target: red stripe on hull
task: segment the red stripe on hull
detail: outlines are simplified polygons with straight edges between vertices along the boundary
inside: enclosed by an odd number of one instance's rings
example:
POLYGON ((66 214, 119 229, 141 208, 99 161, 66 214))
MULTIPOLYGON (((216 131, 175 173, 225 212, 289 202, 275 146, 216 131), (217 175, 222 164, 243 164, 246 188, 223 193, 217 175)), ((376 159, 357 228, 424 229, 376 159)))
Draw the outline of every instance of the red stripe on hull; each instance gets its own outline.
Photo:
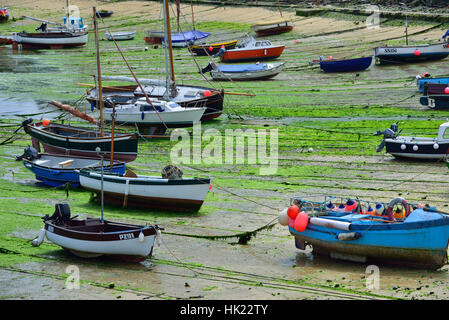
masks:
POLYGON ((286 46, 277 47, 265 49, 240 50, 236 49, 235 51, 231 50, 230 51, 226 51, 224 55, 221 59, 223 62, 234 61, 240 61, 261 60, 274 59, 279 57, 282 53, 285 47, 286 46))

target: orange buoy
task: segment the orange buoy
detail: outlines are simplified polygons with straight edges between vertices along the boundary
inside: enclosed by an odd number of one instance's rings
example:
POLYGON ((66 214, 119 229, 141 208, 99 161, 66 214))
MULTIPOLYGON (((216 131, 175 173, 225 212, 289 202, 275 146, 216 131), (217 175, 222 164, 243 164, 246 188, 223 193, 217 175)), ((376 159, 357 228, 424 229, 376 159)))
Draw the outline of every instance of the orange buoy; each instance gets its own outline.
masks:
POLYGON ((50 120, 46 119, 45 118, 42 122, 42 123, 44 126, 48 126, 50 124, 50 120))

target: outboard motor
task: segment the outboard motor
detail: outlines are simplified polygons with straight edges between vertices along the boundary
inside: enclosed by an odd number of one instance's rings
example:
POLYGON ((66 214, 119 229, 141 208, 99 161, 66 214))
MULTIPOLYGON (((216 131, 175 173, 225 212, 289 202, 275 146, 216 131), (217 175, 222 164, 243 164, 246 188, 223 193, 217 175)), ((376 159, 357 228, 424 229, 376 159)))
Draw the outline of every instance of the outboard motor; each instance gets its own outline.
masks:
POLYGON ((208 72, 214 69, 213 64, 211 63, 209 63, 206 67, 201 70, 200 73, 203 74, 208 72))
POLYGON ((71 220, 70 215, 71 215, 70 210, 69 204, 63 203, 58 203, 60 204, 55 204, 55 210, 54 214, 50 217, 49 215, 46 215, 42 218, 44 221, 51 220, 55 221, 57 224, 61 224, 67 221, 71 220))
POLYGON ((43 22, 40 26, 35 29, 37 31, 47 32, 47 23, 43 22))
POLYGON ((181 180, 182 178, 183 173, 180 169, 175 166, 171 165, 166 165, 168 166, 164 167, 161 173, 162 174, 162 178, 172 180, 181 180))
POLYGON ((215 57, 223 57, 226 51, 227 50, 223 47, 221 47, 217 53, 212 56, 215 57))
POLYGON ((385 139, 392 139, 396 138, 399 133, 398 130, 398 125, 396 124, 392 124, 390 128, 385 130, 386 131, 377 131, 375 135, 374 133, 374 136, 378 136, 383 134, 383 139, 378 147, 376 151, 379 152, 384 148, 385 144, 385 139))
POLYGON ((38 152, 35 148, 28 146, 28 147, 24 149, 24 153, 20 156, 16 156, 16 161, 20 161, 24 159, 26 159, 32 161, 38 158, 38 152))

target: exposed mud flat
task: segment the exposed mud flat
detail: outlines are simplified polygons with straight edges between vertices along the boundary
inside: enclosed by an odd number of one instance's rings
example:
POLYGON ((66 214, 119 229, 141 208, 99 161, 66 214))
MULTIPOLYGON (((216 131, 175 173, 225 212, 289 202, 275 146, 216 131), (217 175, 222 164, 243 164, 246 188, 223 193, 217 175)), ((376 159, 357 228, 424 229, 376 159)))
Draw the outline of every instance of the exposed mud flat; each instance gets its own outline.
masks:
MULTIPOLYGON (((53 213, 55 202, 68 201, 73 214, 99 216, 99 206, 88 202, 90 194, 79 190, 64 191, 36 186, 32 175, 15 159, 31 141, 23 132, 13 144, 0 146, 0 178, 2 226, 0 240, 1 251, 0 272, 0 299, 245 299, 381 299, 394 298, 417 299, 447 299, 449 276, 447 266, 438 271, 417 270, 391 266, 380 266, 380 289, 367 289, 367 265, 333 260, 299 251, 287 229, 278 225, 258 233, 247 245, 239 245, 237 237, 214 241, 189 237, 189 235, 233 235, 258 228, 272 222, 293 196, 320 198, 327 195, 387 201, 401 195, 411 202, 428 203, 447 213, 448 196, 446 185, 448 170, 443 162, 400 161, 374 150, 381 140, 372 134, 398 120, 405 133, 433 136, 446 116, 444 112, 429 111, 419 104, 413 81, 414 77, 427 71, 435 75, 449 74, 446 60, 402 66, 379 67, 373 64, 367 71, 357 74, 325 74, 307 63, 321 55, 338 58, 371 55, 373 47, 391 41, 403 42, 404 28, 400 21, 395 25, 381 24, 381 30, 373 31, 362 28, 363 23, 323 16, 305 17, 296 16, 293 10, 284 9, 283 16, 294 19, 295 27, 293 32, 269 38, 275 43, 286 43, 286 51, 279 60, 286 62, 286 71, 271 81, 244 83, 213 83, 230 91, 256 93, 254 98, 235 96, 226 98, 226 115, 219 120, 204 124, 204 128, 278 128, 280 142, 278 172, 270 176, 259 176, 258 167, 249 165, 181 166, 186 176, 211 175, 214 179, 213 187, 199 213, 191 214, 129 211, 107 206, 104 212, 110 220, 157 223, 165 228, 162 247, 155 247, 154 257, 138 265, 107 259, 82 260, 47 242, 41 248, 32 248, 29 242, 42 226, 40 216, 53 213), (68 290, 65 285, 66 267, 75 264, 80 270, 81 286, 79 290, 68 290), (233 113, 241 116, 244 120, 233 120, 233 113)), ((93 39, 86 47, 72 50, 13 53, 10 48, 0 47, 0 64, 9 66, 0 76, 2 120, 36 113, 35 118, 49 117, 47 102, 54 99, 74 103, 85 91, 76 82, 90 83, 95 72, 93 39)), ((162 50, 150 48, 146 54, 143 38, 146 29, 162 29, 160 4, 146 1, 103 2, 80 0, 75 3, 89 24, 93 6, 114 11, 114 15, 100 24, 102 30, 138 30, 136 40, 119 43, 138 75, 163 77, 162 50)), ((244 36, 252 23, 280 16, 275 9, 199 5, 194 7, 197 29, 212 32, 216 40, 244 36)), ((169 162, 170 141, 140 141, 139 158, 129 165, 138 172, 159 174, 162 166, 169 162)), ((5 2, 15 17, 23 14, 58 21, 65 9, 65 1, 40 1, 35 3, 14 0, 5 2)), ((209 82, 200 77, 186 50, 175 50, 175 68, 179 81, 211 86, 209 82)), ((103 72, 108 75, 129 73, 109 42, 101 41, 103 72)), ((444 31, 429 24, 411 24, 409 32, 414 43, 438 40, 444 31)), ((19 19, 0 27, 0 34, 34 27, 35 23, 19 19)), ((190 7, 184 3, 181 7, 185 29, 191 21, 190 7)), ((14 129, 0 128, 1 140, 6 139, 14 129)), ((208 58, 200 58, 199 65, 207 65, 208 58)), ((88 103, 78 105, 89 111, 88 103)))

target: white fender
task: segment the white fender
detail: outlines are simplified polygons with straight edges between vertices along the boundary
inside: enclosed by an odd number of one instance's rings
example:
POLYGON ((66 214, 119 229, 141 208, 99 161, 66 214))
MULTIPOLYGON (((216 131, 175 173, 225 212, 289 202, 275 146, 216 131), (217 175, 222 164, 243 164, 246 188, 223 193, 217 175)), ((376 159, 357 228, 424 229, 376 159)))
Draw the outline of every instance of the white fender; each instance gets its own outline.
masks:
POLYGON ((145 237, 142 231, 139 233, 139 240, 142 244, 145 240, 145 237))
POLYGON ((156 229, 156 242, 159 248, 159 245, 160 247, 162 241, 161 236, 161 231, 158 229, 156 229))
POLYGON ((38 237, 32 241, 32 245, 36 247, 40 246, 40 245, 44 240, 44 238, 46 234, 46 232, 45 228, 42 228, 39 233, 38 237))

